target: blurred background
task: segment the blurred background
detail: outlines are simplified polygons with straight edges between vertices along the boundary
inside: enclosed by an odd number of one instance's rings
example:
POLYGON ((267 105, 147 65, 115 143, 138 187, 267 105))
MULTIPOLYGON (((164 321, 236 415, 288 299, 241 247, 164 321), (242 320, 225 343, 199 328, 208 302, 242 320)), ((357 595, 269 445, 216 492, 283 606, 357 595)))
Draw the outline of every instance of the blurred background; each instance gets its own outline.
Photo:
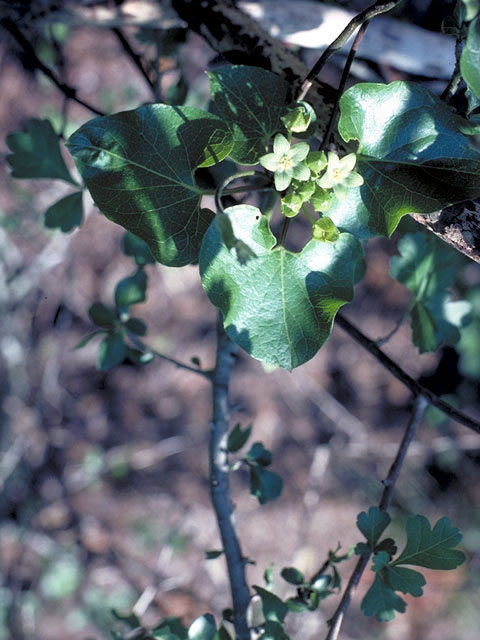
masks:
MULTIPOLYGON (((83 227, 66 234, 44 227, 44 210, 72 189, 56 180, 13 180, 4 161, 7 133, 23 130, 29 118, 48 118, 65 139, 93 114, 64 97, 5 28, 0 28, 1 129, 0 219, 0 640, 107 640, 116 624, 111 611, 138 613, 147 627, 172 614, 188 623, 207 610, 219 616, 230 601, 223 558, 205 561, 205 551, 220 548, 207 482, 207 446, 211 413, 208 381, 159 359, 144 367, 128 361, 104 373, 96 368, 98 338, 80 350, 74 347, 94 329, 86 311, 94 301, 112 304, 116 283, 134 270, 132 260, 119 250, 123 230, 100 215, 85 192, 83 227)), ((242 352, 231 382, 234 422, 254 426, 253 440, 262 440, 274 453, 273 468, 286 482, 282 498, 261 507, 249 494, 247 476, 241 471, 231 476, 237 519, 245 554, 255 563, 248 566, 249 584, 263 584, 263 570, 273 562, 277 594, 295 595, 279 575, 281 567, 294 565, 311 576, 340 542, 343 552, 361 539, 355 523, 357 513, 378 502, 384 478, 410 415, 412 394, 339 328, 314 359, 292 373, 266 370, 242 352)), ((200 37, 185 30, 172 11, 158 2, 37 2, 0 2, 0 18, 13 20, 34 48, 38 57, 86 101, 106 113, 130 109, 155 99, 208 107, 208 85, 204 70, 219 59, 200 37), (144 60, 154 81, 153 92, 126 48, 125 40, 144 60)), ((427 572, 425 595, 418 600, 407 596, 408 611, 387 625, 364 618, 358 605, 371 580, 367 570, 340 635, 345 639, 470 640, 478 638, 480 582, 480 437, 429 409, 403 468, 392 507, 394 533, 410 514, 422 513, 434 522, 445 514, 462 529, 468 562, 453 572, 427 572)), ((196 357, 206 369, 214 364, 216 313, 203 292, 196 266, 173 269, 150 264, 148 299, 134 310, 148 325, 147 344, 186 363, 196 357)), ((459 256, 454 296, 473 302, 473 319, 458 345, 421 355, 412 344, 410 323, 405 320, 383 348, 407 372, 472 416, 479 416, 480 364, 480 266, 459 256)), ((367 270, 344 314, 373 340, 383 338, 400 323, 411 293, 389 276, 389 262, 402 231, 389 240, 375 238, 367 247, 367 270)), ((402 4, 384 30, 420 27, 439 37, 440 49, 451 50, 452 41, 439 31, 443 16, 452 11, 454 3, 416 0, 402 4)), ((359 60, 353 80, 388 81, 415 77, 441 92, 452 70, 414 72, 403 64, 400 60, 359 60)), ((291 638, 321 638, 338 599, 332 596, 316 612, 288 616, 291 638)), ((323 78, 336 87, 341 73, 341 57, 325 68, 323 78)), ((355 2, 328 3, 327 10, 359 11, 369 3, 355 2)), ((289 39, 289 46, 312 61, 317 53, 289 39)), ((348 577, 355 559, 340 564, 341 575, 348 577)), ((325 3, 311 2, 310 18, 325 3)), ((410 220, 402 230, 422 230, 410 220)), ((65 150, 65 161, 77 177, 71 158, 65 150)), ((284 9, 296 4, 279 1, 275 4, 284 9)))

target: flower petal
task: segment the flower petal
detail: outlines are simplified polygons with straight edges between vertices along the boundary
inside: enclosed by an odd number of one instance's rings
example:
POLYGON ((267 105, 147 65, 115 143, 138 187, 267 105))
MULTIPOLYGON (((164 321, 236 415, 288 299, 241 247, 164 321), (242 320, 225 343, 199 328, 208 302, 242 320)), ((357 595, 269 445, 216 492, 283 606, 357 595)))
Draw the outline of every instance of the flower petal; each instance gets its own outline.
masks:
POLYGON ((290 185, 292 178, 291 174, 284 171, 276 171, 274 175, 274 181, 276 190, 281 191, 285 190, 290 185))
POLYGON ((281 134, 277 134, 274 139, 273 148, 274 154, 278 156, 282 156, 286 154, 289 154, 290 150, 290 144, 286 138, 281 134))
POLYGON ((303 164, 297 164, 290 169, 292 176, 296 179, 300 181, 307 181, 310 177, 310 169, 303 164))
POLYGON ((301 142, 294 145, 291 149, 289 155, 292 160, 296 163, 300 162, 305 159, 308 154, 310 150, 309 144, 305 142, 301 142))
POLYGON ((328 152, 328 165, 327 170, 329 173, 332 172, 336 169, 340 168, 340 160, 337 154, 333 152, 328 152))
POLYGON ((336 184, 331 175, 327 172, 318 180, 317 179, 317 184, 321 187, 325 189, 329 189, 333 187, 336 184))
POLYGON ((355 153, 351 153, 339 160, 339 166, 341 170, 347 172, 351 172, 355 166, 356 162, 356 155, 355 153))
POLYGON ((352 172, 347 175, 343 181, 343 184, 347 187, 351 188, 352 187, 357 187, 363 185, 364 181, 363 177, 359 174, 355 172, 352 172))
POLYGON ((278 156, 274 153, 269 153, 259 158, 259 162, 263 167, 270 171, 276 171, 279 167, 279 160, 278 156))

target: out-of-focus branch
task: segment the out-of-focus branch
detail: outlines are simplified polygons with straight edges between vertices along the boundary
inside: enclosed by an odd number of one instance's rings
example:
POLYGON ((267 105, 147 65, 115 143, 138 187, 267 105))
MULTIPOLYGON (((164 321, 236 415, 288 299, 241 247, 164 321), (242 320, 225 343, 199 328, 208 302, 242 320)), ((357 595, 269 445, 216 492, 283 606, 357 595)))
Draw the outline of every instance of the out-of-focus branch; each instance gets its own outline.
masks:
POLYGON ((65 83, 48 67, 39 59, 32 45, 13 21, 8 18, 0 20, 0 24, 15 40, 29 56, 29 61, 34 65, 36 69, 40 71, 53 82, 58 89, 63 93, 65 97, 76 102, 97 115, 102 116, 107 115, 92 105, 77 97, 77 92, 75 88, 65 83))

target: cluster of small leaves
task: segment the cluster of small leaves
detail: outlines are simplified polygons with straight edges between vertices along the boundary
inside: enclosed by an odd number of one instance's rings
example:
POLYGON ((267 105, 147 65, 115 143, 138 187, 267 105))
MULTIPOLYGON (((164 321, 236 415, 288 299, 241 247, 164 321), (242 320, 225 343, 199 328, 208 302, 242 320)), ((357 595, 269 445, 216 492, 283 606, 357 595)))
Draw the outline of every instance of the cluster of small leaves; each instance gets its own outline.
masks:
POLYGON ((139 640, 231 640, 231 637, 223 623, 217 628, 214 616, 208 613, 195 619, 188 628, 184 626, 180 618, 174 617, 167 617, 157 626, 153 629, 149 630, 143 627, 140 620, 135 614, 121 615, 114 611, 113 614, 118 621, 120 621, 127 630, 127 632, 112 631, 113 640, 127 640, 133 637, 139 640))
POLYGON ((138 266, 133 274, 119 281, 115 289, 113 307, 100 302, 93 303, 88 310, 89 318, 99 328, 85 338, 76 346, 81 349, 93 338, 99 335, 105 335, 99 347, 97 363, 100 370, 106 371, 121 363, 126 358, 139 365, 147 364, 153 360, 153 355, 128 344, 126 338, 133 340, 145 336, 147 332, 147 327, 144 321, 129 314, 131 306, 145 301, 148 281, 144 266, 155 262, 148 247, 143 241, 130 233, 126 233, 122 240, 122 247, 125 254, 132 257, 138 266))
MULTIPOLYGON (((5 157, 12 170, 11 175, 16 178, 31 179, 44 179, 61 180, 75 187, 79 187, 67 167, 63 158, 58 137, 49 120, 32 119, 27 122, 26 132, 17 132, 7 135, 6 141, 11 153, 5 157)), ((81 225, 83 219, 82 190, 80 189, 62 198, 50 206, 46 212, 44 222, 47 228, 57 228, 66 233, 81 225)))
MULTIPOLYGON (((283 487, 283 483, 282 479, 279 475, 267 468, 273 463, 273 456, 270 450, 266 449, 261 442, 254 442, 242 459, 232 465, 232 469, 236 469, 245 464, 249 470, 249 480, 250 492, 258 501, 262 505, 267 502, 275 500, 281 495, 283 487)), ((228 453, 237 453, 246 443, 251 433, 251 424, 243 430, 240 424, 236 424, 229 434, 227 445, 228 453)))
POLYGON ((368 512, 361 512, 357 519, 357 526, 367 540, 356 545, 355 553, 359 555, 374 555, 372 569, 376 576, 373 583, 362 600, 361 608, 366 617, 375 615, 378 621, 389 621, 393 619, 396 611, 402 613, 406 610, 406 602, 397 592, 418 597, 423 594, 423 588, 426 583, 424 576, 420 572, 405 567, 404 564, 440 570, 453 570, 466 561, 463 552, 454 548, 460 543, 462 536, 459 530, 453 526, 447 517, 441 518, 433 528, 424 516, 418 515, 408 518, 406 525, 406 543, 402 552, 395 558, 397 551, 396 543, 390 538, 379 541, 383 533, 390 523, 390 517, 387 512, 381 510, 377 507, 371 507, 368 512))
POLYGON ((467 325, 470 320, 471 304, 467 301, 451 301, 450 290, 455 283, 456 272, 463 262, 463 257, 432 234, 419 233, 413 234, 408 233, 398 243, 399 256, 394 256, 390 262, 390 274, 412 291, 413 296, 409 308, 412 331, 412 340, 421 353, 435 350, 443 343, 452 345, 457 343, 460 338, 460 329, 467 325))

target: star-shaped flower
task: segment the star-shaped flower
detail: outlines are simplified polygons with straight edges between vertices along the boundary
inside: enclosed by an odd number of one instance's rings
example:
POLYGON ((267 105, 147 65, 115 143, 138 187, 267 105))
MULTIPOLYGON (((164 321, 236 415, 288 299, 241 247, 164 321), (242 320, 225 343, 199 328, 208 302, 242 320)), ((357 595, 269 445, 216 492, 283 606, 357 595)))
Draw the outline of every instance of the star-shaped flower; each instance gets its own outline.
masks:
POLYGON ((285 190, 290 184, 293 178, 300 181, 307 181, 310 177, 310 169, 306 166, 302 162, 306 157, 310 149, 308 143, 304 142, 298 143, 291 147, 289 141, 281 134, 277 134, 274 139, 273 148, 273 153, 269 153, 263 156, 259 160, 260 164, 268 170, 274 172, 274 178, 275 188, 279 191, 285 190))
POLYGON ((325 174, 316 183, 324 189, 332 189, 339 200, 344 200, 347 194, 347 189, 353 187, 361 186, 364 181, 362 176, 353 170, 356 163, 356 155, 351 153, 340 159, 337 154, 328 151, 328 162, 325 174))

